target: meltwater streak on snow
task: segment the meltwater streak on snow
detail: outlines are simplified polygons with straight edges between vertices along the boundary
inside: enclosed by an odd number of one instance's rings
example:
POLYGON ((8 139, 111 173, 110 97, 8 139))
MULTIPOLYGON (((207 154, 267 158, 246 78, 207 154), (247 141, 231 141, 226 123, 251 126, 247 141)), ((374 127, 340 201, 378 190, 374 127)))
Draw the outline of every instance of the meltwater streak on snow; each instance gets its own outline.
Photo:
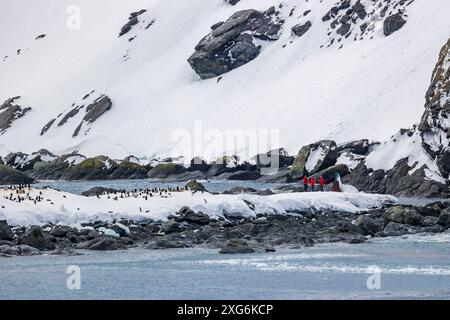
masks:
POLYGON ((23 104, 34 109, 16 123, 0 138, 0 154, 16 151, 32 152, 42 147, 59 154, 76 149, 89 156, 103 154, 119 158, 132 154, 137 156, 170 155, 173 145, 170 135, 178 128, 191 129, 195 120, 202 120, 205 129, 246 128, 281 129, 280 143, 293 155, 303 145, 326 137, 342 142, 359 138, 387 139, 401 127, 407 127, 418 121, 423 111, 424 95, 440 48, 447 39, 450 21, 445 13, 449 9, 448 0, 416 1, 407 8, 407 24, 399 31, 388 37, 383 37, 379 21, 374 39, 346 43, 343 49, 319 47, 327 42, 326 27, 320 19, 332 5, 332 1, 285 0, 286 10, 296 6, 295 15, 288 17, 280 40, 267 44, 257 59, 225 75, 219 83, 215 79, 200 81, 186 61, 199 41, 207 34, 214 23, 225 20, 237 10, 252 8, 261 10, 280 3, 273 0, 247 0, 231 7, 221 0, 136 0, 131 3, 117 0, 52 0, 32 1, 2 0, 1 5, 0 56, 10 56, 0 67, 0 101, 21 94, 23 104), (72 138, 73 131, 83 116, 81 112, 64 126, 51 128, 44 136, 40 136, 41 127, 60 113, 69 111, 71 105, 93 89, 109 95, 114 103, 112 109, 97 120, 88 134, 72 138), (144 8, 148 10, 143 16, 147 21, 155 19, 154 25, 147 30, 132 30, 129 34, 139 36, 129 43, 127 36, 118 38, 119 30, 128 19, 129 13, 144 8), (81 30, 66 29, 67 7, 74 4, 81 8, 81 30), (292 37, 290 27, 307 19, 312 20, 312 29, 300 39, 292 37), (313 9, 308 18, 297 18, 307 9, 313 9), (33 40, 39 34, 47 34, 43 40, 33 40), (127 61, 122 61, 125 54, 131 58, 127 61), (22 54, 15 54, 20 47, 22 54))
POLYGON ((319 211, 332 211, 356 213, 379 207, 383 205, 398 202, 394 196, 358 193, 336 193, 332 192, 314 193, 286 193, 267 196, 261 196, 244 194, 238 195, 214 195, 207 193, 175 192, 168 198, 161 197, 157 194, 147 200, 142 196, 113 199, 114 195, 108 200, 107 196, 95 197, 85 197, 49 189, 31 189, 29 195, 33 199, 40 195, 44 201, 34 203, 34 201, 26 200, 19 202, 8 200, 12 190, 0 189, 0 219, 6 219, 10 225, 28 226, 33 224, 42 225, 49 222, 62 224, 77 225, 83 222, 95 220, 109 221, 120 218, 129 218, 136 219, 151 218, 155 220, 166 220, 168 216, 177 212, 186 205, 195 211, 200 211, 213 217, 219 217, 227 213, 241 216, 254 217, 258 214, 286 214, 293 212, 314 210, 319 211))

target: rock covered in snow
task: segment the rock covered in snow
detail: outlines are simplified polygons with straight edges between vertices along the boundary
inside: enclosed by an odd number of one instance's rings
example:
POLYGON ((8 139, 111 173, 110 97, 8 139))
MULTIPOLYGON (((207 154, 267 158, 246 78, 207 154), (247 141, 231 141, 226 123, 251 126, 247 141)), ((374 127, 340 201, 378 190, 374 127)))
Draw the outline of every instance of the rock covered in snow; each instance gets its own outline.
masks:
POLYGON ((228 72, 241 66, 255 59, 260 54, 261 46, 255 43, 255 39, 267 41, 277 40, 284 21, 280 16, 280 12, 275 9, 275 7, 272 7, 264 12, 251 9, 239 11, 233 14, 229 19, 224 22, 215 24, 212 28, 213 30, 199 42, 195 48, 196 51, 189 57, 188 62, 197 74, 203 79, 207 79, 215 77, 228 72))
POLYGON ((32 109, 29 107, 23 107, 15 103, 22 97, 17 96, 12 98, 8 99, 2 104, 0 106, 0 135, 6 132, 16 120, 21 118, 25 116, 32 109))
POLYGON ((292 32, 298 37, 302 37, 312 26, 312 25, 311 21, 307 21, 306 23, 302 24, 298 24, 292 27, 292 32))
POLYGON ((106 95, 102 95, 93 102, 93 103, 86 107, 86 113, 78 127, 74 130, 73 137, 76 137, 80 132, 84 124, 89 125, 93 123, 106 112, 111 109, 112 105, 111 99, 106 95))
POLYGON ((295 159, 291 169, 291 177, 294 179, 299 178, 306 174, 307 175, 311 175, 327 168, 335 164, 338 156, 337 147, 336 142, 329 140, 324 140, 305 146, 301 148, 295 159))
POLYGON ((384 36, 388 36, 392 34, 400 29, 406 24, 406 20, 404 20, 402 15, 401 13, 397 13, 386 18, 384 22, 383 28, 384 36))

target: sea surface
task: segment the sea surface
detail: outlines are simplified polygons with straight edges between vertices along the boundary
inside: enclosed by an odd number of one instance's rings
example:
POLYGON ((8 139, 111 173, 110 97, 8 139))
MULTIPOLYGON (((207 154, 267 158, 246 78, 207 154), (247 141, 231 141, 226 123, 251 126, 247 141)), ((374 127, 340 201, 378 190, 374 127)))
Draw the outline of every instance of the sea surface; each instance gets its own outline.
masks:
POLYGON ((438 235, 417 235, 400 238, 377 239, 361 245, 339 244, 328 244, 299 249, 279 249, 274 253, 239 255, 219 255, 216 250, 202 249, 179 249, 154 251, 141 249, 111 252, 85 252, 79 256, 54 256, 46 255, 27 257, 0 258, 0 299, 295 299, 450 299, 450 232, 438 235), (79 283, 68 277, 79 276, 79 283), (80 270, 70 274, 66 273, 70 265, 69 271, 80 270))

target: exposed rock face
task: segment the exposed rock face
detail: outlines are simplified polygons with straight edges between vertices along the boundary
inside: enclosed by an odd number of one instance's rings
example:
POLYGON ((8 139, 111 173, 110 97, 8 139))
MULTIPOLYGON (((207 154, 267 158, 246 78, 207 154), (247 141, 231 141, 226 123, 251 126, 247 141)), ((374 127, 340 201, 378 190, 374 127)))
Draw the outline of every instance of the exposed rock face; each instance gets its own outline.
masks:
POLYGON ((333 182, 335 179, 336 172, 337 173, 342 177, 343 177, 350 173, 350 171, 346 164, 340 164, 333 166, 332 166, 318 172, 312 175, 313 178, 318 179, 322 176, 327 184, 333 182))
POLYGON ((49 243, 40 226, 31 226, 28 232, 23 235, 19 240, 20 244, 25 244, 38 249, 41 250, 45 250, 49 248, 49 243))
POLYGON ((135 179, 146 178, 148 169, 140 164, 123 160, 118 162, 105 156, 100 156, 91 158, 87 158, 82 155, 75 153, 59 156, 54 160, 47 162, 39 162, 34 165, 32 170, 28 172, 30 176, 40 180, 78 180, 135 179))
POLYGON ((297 179, 301 177, 305 174, 310 175, 325 169, 335 164, 338 156, 337 147, 335 142, 330 140, 323 140, 318 142, 302 147, 293 163, 290 174, 293 179, 297 179))
POLYGON ((352 141, 339 146, 338 146, 337 150, 339 154, 345 151, 349 151, 355 154, 362 155, 367 155, 370 151, 372 146, 367 139, 361 139, 363 140, 352 141))
POLYGON ((19 96, 8 99, 4 103, 0 105, 0 134, 5 133, 8 128, 10 128, 14 121, 21 118, 27 114, 31 109, 30 107, 23 107, 16 104, 16 101, 20 99, 20 96, 19 96))
POLYGON ((423 142, 423 146, 430 156, 435 159, 442 176, 447 179, 450 175, 450 107, 450 38, 439 54, 439 59, 433 72, 431 84, 426 94, 426 100, 425 111, 418 129, 421 133, 423 142))
POLYGON ((9 225, 8 225, 6 220, 0 220, 0 240, 5 240, 10 241, 14 239, 14 235, 9 225))
POLYGON ((41 149, 36 152, 29 154, 25 154, 20 152, 8 154, 5 158, 5 164, 14 168, 20 171, 25 171, 32 170, 37 163, 42 162, 47 162, 53 160, 58 157, 45 149, 41 149))
POLYGON ((16 170, 8 166, 4 165, 0 165, 0 185, 23 184, 29 184, 34 182, 34 180, 23 173, 16 170))
POLYGON ((306 23, 302 24, 298 24, 292 27, 292 33, 299 37, 303 36, 312 26, 312 25, 311 21, 307 21, 306 23))
POLYGON ((397 13, 386 18, 384 22, 383 31, 385 36, 388 36, 392 34, 400 29, 406 24, 406 20, 404 20, 401 13, 397 13))
POLYGON ((178 164, 172 163, 164 163, 158 165, 150 170, 146 175, 150 178, 154 178, 163 179, 169 177, 170 175, 179 174, 186 172, 186 168, 178 164))
POLYGON ((144 9, 141 10, 136 12, 131 13, 129 17, 129 21, 122 27, 120 33, 119 32, 119 37, 120 37, 128 33, 133 27, 139 23, 138 17, 147 11, 144 9))
POLYGON ((348 176, 343 178, 343 182, 355 186, 358 190, 362 191, 380 193, 386 193, 401 196, 439 197, 448 194, 449 191, 447 185, 426 178, 424 167, 417 169, 411 174, 409 173, 413 168, 408 165, 408 159, 406 158, 398 161, 396 165, 389 171, 368 169, 364 163, 359 164, 348 176))
POLYGON ((207 79, 215 77, 228 72, 241 66, 255 59, 260 53, 261 47, 254 43, 254 39, 269 41, 278 40, 281 28, 285 21, 280 18, 280 13, 273 7, 264 12, 257 11, 252 9, 239 11, 235 13, 225 22, 216 24, 212 27, 212 31, 199 42, 195 48, 196 51, 189 57, 188 62, 197 74, 203 79, 207 79))
POLYGON ((263 168, 275 167, 280 168, 291 166, 293 163, 295 158, 292 155, 291 157, 283 147, 279 149, 271 150, 265 154, 258 154, 256 157, 256 165, 258 169, 263 168))
POLYGON ((112 105, 111 99, 107 95, 101 96, 86 108, 86 113, 78 127, 74 130, 73 137, 77 136, 81 130, 84 124, 89 125, 93 123, 106 112, 111 109, 112 105))

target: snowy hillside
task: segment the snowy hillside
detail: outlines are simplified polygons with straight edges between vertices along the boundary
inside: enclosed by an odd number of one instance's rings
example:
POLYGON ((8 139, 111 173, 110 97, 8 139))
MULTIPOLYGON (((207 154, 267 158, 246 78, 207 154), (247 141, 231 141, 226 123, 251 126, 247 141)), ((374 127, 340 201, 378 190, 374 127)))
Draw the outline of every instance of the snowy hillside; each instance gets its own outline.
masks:
MULTIPOLYGON (((367 14, 347 24, 341 11, 337 12, 337 19, 323 19, 338 0, 322 1, 286 0, 282 2, 271 0, 242 0, 233 6, 222 0, 137 0, 131 1, 107 0, 48 0, 36 1, 0 0, 0 104, 13 97, 20 96, 15 102, 23 108, 14 110, 11 123, 0 136, 0 156, 15 151, 32 152, 43 147, 59 155, 76 150, 88 156, 103 154, 118 158, 132 154, 139 157, 170 156, 175 145, 171 135, 178 129, 193 130, 195 121, 202 121, 203 129, 280 129, 280 145, 293 155, 303 145, 327 138, 342 142, 363 138, 380 141, 387 140, 400 129, 419 122, 424 110, 425 95, 441 46, 448 40, 450 4, 448 0, 383 1, 361 0, 367 14), (261 50, 255 59, 221 76, 202 80, 187 61, 202 38, 209 34, 213 25, 226 20, 239 10, 254 9, 263 12, 275 5, 281 28, 275 39, 268 41, 258 40, 261 50), (400 11, 406 22, 401 29, 387 36, 383 24, 386 17, 400 11), (290 28, 310 21, 312 26, 300 37, 294 35, 290 28), (103 94, 112 100, 98 109, 88 107, 103 94), (124 25, 133 20, 130 14, 142 10, 136 18, 137 24, 124 25), (80 28, 72 24, 79 8, 80 28), (331 26, 338 19, 340 26, 331 26)), ((278 146, 260 147, 261 153, 278 146)), ((235 153, 243 150, 217 150, 235 153)))

